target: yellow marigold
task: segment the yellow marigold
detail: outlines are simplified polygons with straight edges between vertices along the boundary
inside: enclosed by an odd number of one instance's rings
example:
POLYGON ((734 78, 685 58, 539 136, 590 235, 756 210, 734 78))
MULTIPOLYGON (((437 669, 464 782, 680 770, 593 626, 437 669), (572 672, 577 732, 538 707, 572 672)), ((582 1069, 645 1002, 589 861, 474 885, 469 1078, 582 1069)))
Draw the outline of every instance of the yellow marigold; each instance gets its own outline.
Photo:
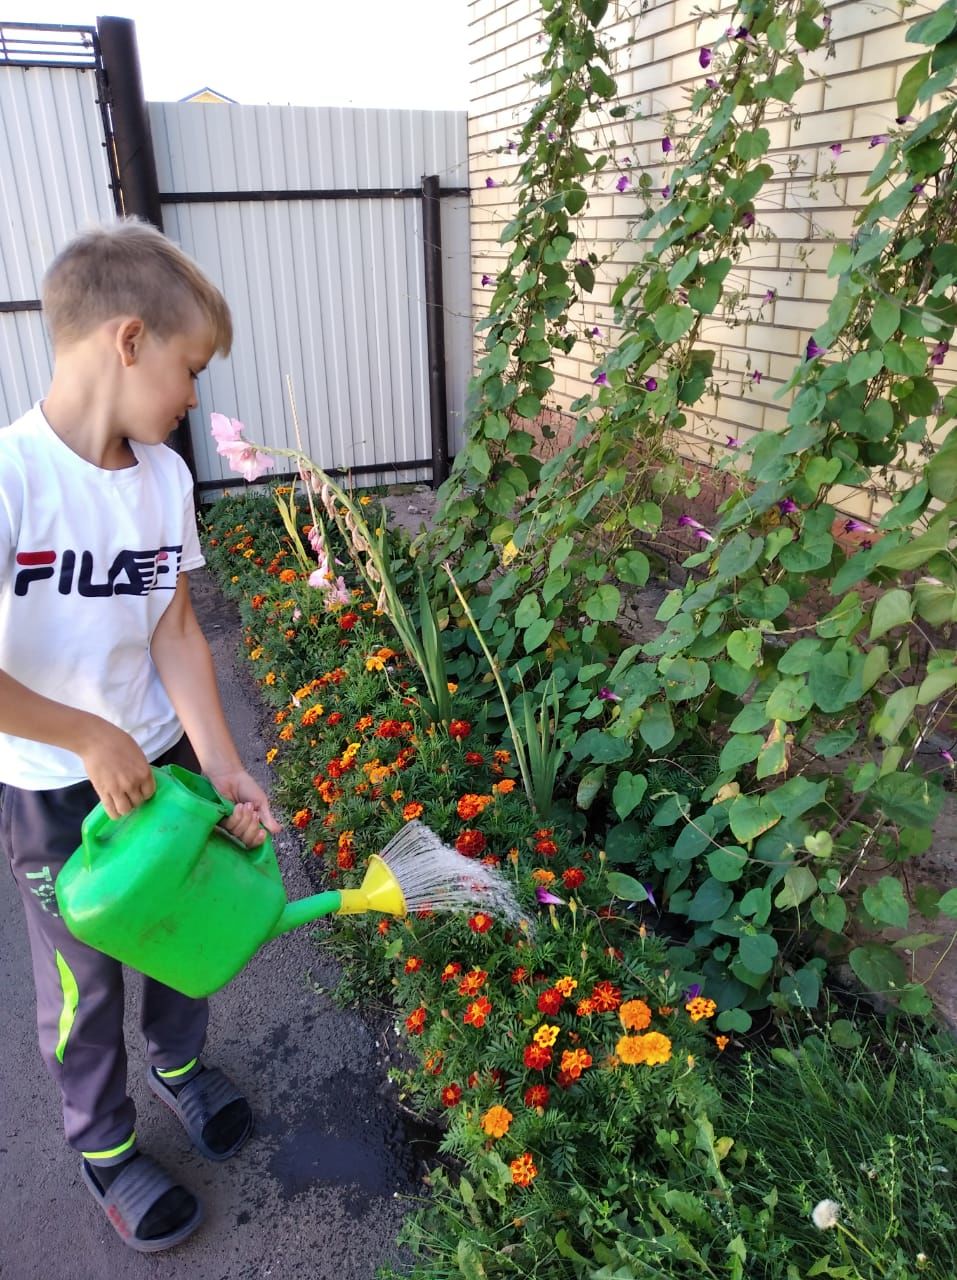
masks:
POLYGON ((404 792, 400 790, 394 790, 391 794, 390 799, 395 803, 397 803, 404 798, 404 792))
POLYGON ((294 726, 291 724, 286 724, 279 733, 280 740, 289 741, 294 735, 294 726))
POLYGON ((360 505, 365 506, 369 505, 372 501, 371 497, 367 495, 363 495, 359 497, 359 501, 360 505))
POLYGON ((651 1010, 645 1002, 639 999, 635 999, 624 1002, 619 1009, 619 1015, 622 1025, 626 1030, 641 1031, 648 1027, 651 1021, 651 1010))
POLYGON ((273 747, 268 750, 265 757, 267 763, 271 764, 275 758, 278 752, 277 748, 273 747))
POLYGON ((315 724, 324 713, 324 708, 322 704, 317 704, 305 711, 300 720, 301 725, 308 726, 315 724))
POLYGON ((276 676, 274 671, 268 671, 262 680, 267 685, 271 685, 275 684, 276 676))
POLYGON ((525 1153, 511 1162, 509 1166, 514 1184, 520 1186, 527 1186, 539 1174, 530 1153, 525 1153))
POLYGON ((555 873, 547 869, 539 868, 532 871, 532 878, 535 883, 539 885, 546 885, 552 883, 555 879, 555 873))
POLYGON ((370 715, 364 715, 357 721, 356 726, 358 731, 363 732, 374 724, 374 718, 370 715))
POLYGON ((559 1033, 559 1027, 556 1025, 542 1024, 534 1033, 533 1038, 535 1043, 542 1047, 549 1047, 553 1046, 559 1033))
POLYGON ((686 1003, 685 1008, 689 1015, 692 1021, 696 1022, 703 1019, 712 1017, 716 1011, 716 1004, 713 1000, 699 996, 686 1003))
POLYGON ((511 753, 506 749, 499 749, 494 752, 493 757, 496 763, 503 764, 511 763, 511 753))
POLYGON ((287 710, 284 709, 274 712, 274 723, 283 723, 287 718, 289 714, 287 710))
POLYGON ((392 767, 388 765, 379 766, 369 771, 368 775, 370 783, 374 786, 379 785, 389 777, 392 772, 392 767))
POLYGON ((491 1138, 498 1138, 504 1136, 508 1129, 513 1118, 512 1113, 505 1107, 498 1105, 493 1105, 481 1118, 481 1127, 491 1138))
POLYGON ((263 653, 263 649, 260 645, 250 651, 249 658, 254 661, 259 659, 263 653))
POLYGON ((555 981, 554 986, 564 997, 569 998, 578 985, 578 981, 570 976, 564 976, 555 981))
POLYGON ((458 686, 457 682, 451 681, 447 681, 447 688, 449 693, 453 693, 457 692, 458 686))
POLYGON ((666 1036, 656 1031, 640 1036, 622 1036, 616 1046, 616 1052, 621 1061, 630 1064, 659 1065, 667 1062, 671 1059, 672 1041, 666 1036))
POLYGON ((238 583, 239 579, 238 575, 232 575, 230 581, 234 584, 238 583))
POLYGON ((361 749, 361 743, 357 742, 350 742, 347 746, 342 755, 341 760, 342 764, 346 765, 350 764, 361 749))
POLYGON ((370 672, 375 671, 383 671, 385 668, 385 661, 376 654, 366 658, 365 663, 366 670, 370 672))

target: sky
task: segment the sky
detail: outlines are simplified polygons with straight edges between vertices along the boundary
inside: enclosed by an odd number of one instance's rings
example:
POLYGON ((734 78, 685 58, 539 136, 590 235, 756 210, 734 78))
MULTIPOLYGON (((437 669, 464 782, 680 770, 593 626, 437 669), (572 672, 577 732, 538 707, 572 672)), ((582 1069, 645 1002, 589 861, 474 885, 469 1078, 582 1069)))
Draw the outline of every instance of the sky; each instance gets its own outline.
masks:
POLYGON ((178 100, 206 85, 242 103, 401 108, 464 109, 468 106, 467 0, 269 0, 248 10, 250 18, 240 18, 241 7, 202 0, 118 0, 97 5, 86 0, 0 0, 2 21, 95 26, 97 15, 128 17, 134 20, 146 99, 152 101, 178 100))

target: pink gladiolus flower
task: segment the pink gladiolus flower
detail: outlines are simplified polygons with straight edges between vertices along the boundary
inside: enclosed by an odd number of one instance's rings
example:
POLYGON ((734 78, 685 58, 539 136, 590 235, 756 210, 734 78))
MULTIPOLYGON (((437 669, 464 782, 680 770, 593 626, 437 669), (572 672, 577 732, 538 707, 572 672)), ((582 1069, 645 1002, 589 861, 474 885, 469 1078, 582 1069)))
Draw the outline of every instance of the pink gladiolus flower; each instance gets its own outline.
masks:
POLYGON ((246 443, 240 441, 220 443, 216 452, 225 457, 230 468, 243 476, 248 483, 252 483, 275 466, 275 460, 246 443))
POLYGON ((245 426, 238 420, 230 419, 221 413, 214 412, 210 414, 211 433, 218 446, 222 443, 232 443, 240 440, 245 426))

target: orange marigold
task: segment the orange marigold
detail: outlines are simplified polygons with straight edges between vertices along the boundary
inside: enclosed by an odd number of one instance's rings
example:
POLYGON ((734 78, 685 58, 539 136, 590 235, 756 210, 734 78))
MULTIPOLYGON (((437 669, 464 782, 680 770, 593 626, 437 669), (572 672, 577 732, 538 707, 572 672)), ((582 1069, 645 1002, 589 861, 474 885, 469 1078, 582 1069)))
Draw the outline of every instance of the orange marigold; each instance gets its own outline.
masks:
POLYGON ((492 785, 492 791, 501 795, 506 795, 511 793, 514 789, 516 785, 515 780, 511 778, 504 778, 492 785))
POLYGON ((685 1008, 689 1015, 692 1021, 696 1022, 703 1019, 712 1017, 716 1011, 717 1006, 713 1000, 699 996, 686 1003, 685 1008))
POLYGON ((528 1186, 538 1174, 538 1170, 533 1161, 531 1154, 525 1153, 511 1162, 509 1166, 514 1184, 520 1186, 528 1186))
MULTIPOLYGON (((458 986, 458 993, 463 996, 474 996, 480 991, 488 976, 487 972, 480 969, 473 969, 463 976, 458 986)), ((457 972, 460 966, 450 965, 445 968, 457 972)), ((454 976, 450 972, 449 977, 454 976)))
POLYGON ((470 1002, 463 1017, 463 1021, 476 1027, 482 1027, 492 1007, 491 1003, 484 997, 479 997, 474 1001, 470 1002))
POLYGON ((403 807, 402 816, 405 821, 411 821, 420 817, 424 810, 424 806, 418 802, 410 802, 403 807))
POLYGON ((481 814, 491 801, 493 797, 471 793, 466 793, 458 800, 457 809, 459 817, 464 821, 469 821, 481 814))
POLYGON ((634 999, 625 1002, 620 1006, 619 1015, 623 1027, 627 1030, 642 1031, 650 1025, 651 1019, 651 1010, 645 1002, 639 999, 634 999))
POLYGON ((672 1043, 669 1037, 657 1032, 650 1032, 646 1035, 621 1037, 616 1046, 616 1053, 622 1062, 632 1065, 642 1064, 650 1066, 667 1063, 671 1059, 672 1043))
POLYGON ((409 1034, 419 1035, 423 1032, 427 1014, 427 1010, 423 1005, 414 1010, 406 1019, 406 1027, 409 1034))
POLYGON ((618 1008, 621 1002, 621 990, 610 982, 606 980, 596 983, 592 993, 592 998, 596 1011, 600 1013, 613 1011, 618 1008))
POLYGON ((715 1039, 715 1043, 720 1053, 724 1051, 730 1041, 730 1037, 723 1035, 718 1035, 715 1039))
POLYGON ((494 1105, 482 1116, 480 1124, 484 1132, 492 1138, 498 1138, 504 1136, 508 1129, 513 1118, 512 1113, 506 1108, 500 1105, 494 1105))
POLYGON ((308 808, 299 810, 295 813, 292 819, 292 825, 299 829, 305 828, 309 823, 311 819, 311 812, 308 808))
POLYGON ((588 1052, 580 1048, 565 1050, 562 1055, 560 1066, 561 1071, 576 1080, 583 1071, 592 1065, 592 1057, 588 1052))
POLYGON ((279 575, 280 581, 284 583, 291 583, 296 581, 298 575, 295 570, 287 568, 281 571, 279 575))
POLYGON ((555 981, 554 986, 565 998, 570 997, 578 985, 578 981, 570 976, 564 976, 555 981))

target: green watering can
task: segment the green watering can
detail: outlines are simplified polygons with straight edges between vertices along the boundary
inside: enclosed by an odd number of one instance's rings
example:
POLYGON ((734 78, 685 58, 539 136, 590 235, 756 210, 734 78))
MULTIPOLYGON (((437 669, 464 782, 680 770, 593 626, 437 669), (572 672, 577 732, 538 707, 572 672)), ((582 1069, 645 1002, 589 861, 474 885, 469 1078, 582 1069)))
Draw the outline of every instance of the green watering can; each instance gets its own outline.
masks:
POLYGON ((234 808, 206 779, 174 764, 153 770, 157 790, 149 800, 118 820, 110 819, 101 803, 83 820, 81 845, 62 867, 55 885, 61 916, 72 934, 84 943, 189 996, 204 997, 228 983, 264 943, 281 934, 330 914, 354 914, 371 911, 404 916, 407 907, 400 883, 383 859, 373 854, 364 882, 358 889, 326 892, 288 903, 270 836, 256 849, 248 849, 217 826, 234 808))

